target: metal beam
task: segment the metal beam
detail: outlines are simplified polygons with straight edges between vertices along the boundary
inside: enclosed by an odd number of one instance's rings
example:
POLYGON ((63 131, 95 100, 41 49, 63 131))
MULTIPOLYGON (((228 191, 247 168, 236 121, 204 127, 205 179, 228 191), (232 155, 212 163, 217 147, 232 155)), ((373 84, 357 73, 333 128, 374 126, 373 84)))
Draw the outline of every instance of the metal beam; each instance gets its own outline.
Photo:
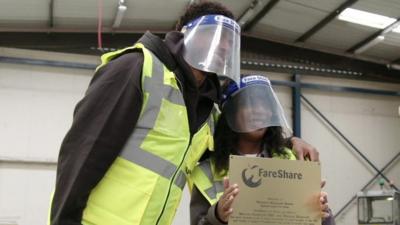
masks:
POLYGON ((15 164, 34 165, 49 165, 53 166, 57 165, 57 161, 56 160, 48 159, 43 159, 25 158, 18 158, 6 157, 2 156, 4 157, 0 157, 0 164, 15 164))
MULTIPOLYGON (((242 40, 241 44, 244 61, 255 62, 251 65, 242 63, 242 68, 249 68, 264 71, 274 71, 292 74, 295 72, 305 75, 314 75, 335 77, 362 80, 368 80, 388 82, 400 82, 400 71, 395 68, 388 68, 387 65, 376 62, 367 61, 357 58, 352 58, 350 54, 346 56, 329 53, 303 48, 299 46, 288 45, 254 37, 246 36, 242 36, 242 40), (251 53, 251 55, 261 55, 263 59, 262 61, 252 58, 252 60, 246 60, 246 53, 251 53), (262 63, 256 64, 257 61, 262 63)), ((62 33, 47 33, 53 29, 48 29, 42 32, 0 32, 0 46, 11 48, 19 48, 69 53, 98 55, 103 54, 97 48, 97 33, 72 33, 68 32, 62 33)), ((117 49, 130 46, 138 40, 144 34, 137 31, 130 33, 103 33, 103 46, 106 48, 112 48, 117 49)), ((165 33, 161 32, 153 32, 161 38, 163 38, 165 33)))
POLYGON ((352 87, 338 86, 328 85, 309 83, 303 83, 299 82, 297 83, 292 81, 272 80, 271 81, 272 85, 285 86, 290 87, 294 87, 299 86, 303 89, 309 89, 325 91, 336 92, 342 92, 340 93, 347 92, 351 93, 368 94, 378 95, 389 96, 400 96, 400 91, 396 91, 380 90, 376 89, 358 88, 352 87))
POLYGON ((314 34, 321 29, 327 24, 330 22, 338 15, 344 10, 348 7, 354 4, 358 0, 348 0, 342 4, 322 20, 310 29, 297 39, 296 40, 295 42, 304 42, 314 34))
POLYGON ((293 135, 297 137, 301 138, 301 90, 300 79, 300 75, 296 74, 294 74, 292 78, 293 82, 295 82, 296 85, 292 88, 292 95, 293 121, 293 135))
MULTIPOLYGON (((104 54, 97 49, 97 33, 0 33, 0 46, 10 48, 18 48, 36 50, 40 50, 57 52, 83 54, 98 55, 104 54)), ((142 33, 120 34, 112 34, 108 33, 102 35, 103 48, 111 48, 118 49, 133 45, 143 34, 142 33)))
POLYGON ((52 28, 54 27, 54 0, 50 0, 49 7, 49 27, 52 28))
POLYGON ((249 7, 245 8, 247 9, 241 13, 240 16, 237 17, 237 22, 240 22, 243 18, 249 11, 254 9, 258 3, 260 1, 258 0, 254 0, 250 3, 249 7))
MULTIPOLYGON (((34 28, 26 27, 22 28, 14 27, 0 27, 0 33, 47 33, 45 34, 52 33, 71 33, 69 34, 78 33, 93 34, 93 33, 97 34, 97 28, 61 28, 57 27, 49 28, 34 28)), ((120 29, 116 30, 110 27, 105 27, 102 29, 102 33, 119 34, 141 34, 145 33, 148 29, 142 29, 144 30, 136 29, 120 29)), ((164 34, 172 30, 170 29, 163 30, 159 29, 161 30, 152 30, 151 32, 154 34, 164 34)))
POLYGON ((279 1, 280 0, 270 0, 257 14, 257 15, 252 18, 249 22, 244 25, 242 29, 244 33, 245 32, 248 31, 255 25, 276 5, 279 1))
POLYGON ((333 76, 338 77, 349 78, 361 80, 378 80, 390 82, 400 82, 400 70, 389 69, 386 64, 377 63, 359 59, 350 55, 338 55, 300 47, 299 46, 287 45, 258 38, 246 36, 242 37, 242 54, 246 59, 246 53, 252 56, 256 54, 263 55, 264 60, 251 60, 254 61, 263 62, 264 66, 260 63, 257 65, 243 65, 243 67, 251 67, 254 69, 260 69, 266 71, 271 71, 272 68, 267 68, 265 63, 276 62, 289 65, 292 67, 281 68, 275 67, 274 69, 282 71, 284 69, 291 74, 295 71, 299 71, 299 73, 308 75, 310 74, 327 75, 332 74, 332 71, 351 71, 333 76), (298 67, 294 69, 293 64, 298 67), (324 70, 319 70, 319 68, 324 68, 324 70))
POLYGON ((325 91, 340 92, 349 92, 367 94, 371 94, 389 96, 400 96, 400 91, 396 91, 380 90, 373 89, 359 88, 353 87, 335 86, 318 84, 308 83, 302 83, 301 86, 303 88, 319 90, 325 91))
MULTIPOLYGON (((400 91, 393 91, 373 89, 360 88, 340 86, 324 85, 320 84, 306 83, 302 83, 298 80, 290 81, 270 80, 273 85, 287 86, 290 87, 299 87, 307 89, 312 89, 324 91, 341 92, 350 92, 355 93, 370 94, 390 96, 400 96, 400 91)), ((24 64, 31 65, 44 66, 57 67, 77 69, 81 69, 94 70, 97 65, 93 64, 86 64, 80 63, 59 61, 51 60, 33 59, 13 57, 0 56, 0 63, 24 64)))
POLYGON ((34 59, 24 58, 10 57, 0 56, 0 63, 24 64, 29 65, 45 66, 56 67, 68 68, 77 69, 83 69, 94 70, 96 67, 96 65, 90 64, 77 63, 71 62, 67 62, 50 60, 34 59))
POLYGON ((400 58, 398 58, 394 60, 390 63, 396 64, 400 64, 400 58))
MULTIPOLYGON (((357 195, 355 195, 339 210, 338 211, 334 216, 335 220, 344 210, 345 209, 357 198, 357 195)), ((380 171, 382 173, 400 156, 400 152, 390 160, 380 171)), ((361 190, 362 191, 364 191, 368 186, 372 184, 373 181, 378 177, 380 173, 378 173, 366 184, 365 184, 361 190)))
POLYGON ((371 42, 377 38, 382 35, 384 35, 389 32, 400 24, 400 18, 397 19, 397 20, 383 29, 376 32, 362 41, 356 44, 347 50, 348 53, 353 53, 358 49, 362 47, 367 45, 371 42))
MULTIPOLYGON (((332 128, 348 145, 352 147, 352 148, 357 154, 380 175, 384 179, 389 183, 392 181, 386 177, 363 153, 340 131, 336 126, 332 124, 332 122, 327 119, 308 99, 302 95, 301 94, 301 98, 306 102, 309 107, 313 109, 315 113, 316 113, 322 118, 324 122, 328 124, 330 128, 332 128)), ((399 190, 394 184, 393 187, 395 190, 399 191, 399 190)))
POLYGON ((331 67, 310 65, 300 65, 292 63, 270 63, 263 61, 256 61, 244 59, 241 63, 241 68, 245 70, 261 71, 272 72, 284 73, 289 74, 295 73, 303 75, 309 75, 327 77, 333 77, 343 79, 364 80, 368 81, 396 83, 400 83, 400 77, 397 77, 393 74, 399 74, 400 71, 396 69, 388 68, 388 72, 385 72, 386 70, 379 74, 378 73, 368 72, 366 73, 358 71, 343 69, 332 69, 331 67))

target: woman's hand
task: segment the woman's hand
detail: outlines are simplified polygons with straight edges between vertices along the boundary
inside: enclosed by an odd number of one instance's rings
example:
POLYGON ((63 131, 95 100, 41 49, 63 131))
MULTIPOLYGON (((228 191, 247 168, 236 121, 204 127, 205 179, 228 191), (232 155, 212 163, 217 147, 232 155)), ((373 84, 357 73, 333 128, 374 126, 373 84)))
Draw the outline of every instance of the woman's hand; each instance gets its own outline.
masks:
POLYGON ((222 221, 226 223, 228 222, 229 216, 233 213, 232 204, 235 198, 239 192, 238 186, 237 184, 229 185, 229 179, 226 177, 224 177, 224 192, 222 196, 220 198, 217 204, 217 217, 222 221))
POLYGON ((327 193, 322 191, 321 192, 320 197, 320 201, 321 215, 322 219, 324 219, 330 216, 328 202, 327 197, 327 193))
POLYGON ((298 160, 303 160, 306 158, 310 159, 312 161, 319 161, 319 153, 317 149, 313 146, 309 144, 303 140, 299 138, 295 137, 291 137, 290 140, 290 141, 292 145, 292 149, 296 152, 296 156, 298 160))
MULTIPOLYGON (((319 200, 320 202, 321 215, 322 219, 324 219, 330 216, 328 201, 327 193, 323 191, 321 191, 319 200)), ((324 179, 321 183, 321 189, 325 186, 326 182, 324 179)))

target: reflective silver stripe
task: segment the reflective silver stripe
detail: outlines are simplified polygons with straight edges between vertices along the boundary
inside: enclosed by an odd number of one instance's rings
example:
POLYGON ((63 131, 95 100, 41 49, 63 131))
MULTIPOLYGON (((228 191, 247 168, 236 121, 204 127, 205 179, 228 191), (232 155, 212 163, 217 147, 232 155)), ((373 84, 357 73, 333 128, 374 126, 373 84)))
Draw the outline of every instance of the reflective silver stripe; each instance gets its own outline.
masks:
POLYGON ((214 187, 210 187, 210 188, 205 190, 206 194, 208 195, 210 199, 214 199, 216 198, 216 194, 217 194, 214 189, 214 187))
POLYGON ((211 184, 212 182, 212 187, 209 188, 205 190, 206 194, 208 195, 210 199, 215 199, 217 196, 217 194, 224 191, 223 182, 224 181, 214 181, 211 168, 211 164, 209 160, 202 162, 199 166, 204 173, 208 178, 210 182, 211 184))
MULTIPOLYGON (((160 111, 161 103, 163 98, 175 104, 184 105, 183 97, 180 91, 168 85, 164 85, 164 65, 151 53, 152 57, 152 76, 150 77, 145 76, 144 79, 145 79, 143 87, 144 92, 148 92, 149 96, 147 104, 138 121, 134 130, 120 153, 120 157, 139 165, 156 173, 168 179, 172 179, 178 168, 172 163, 148 151, 144 150, 140 147, 149 132, 154 126, 158 115, 160 111)), ((186 181, 183 172, 180 170, 174 183, 183 190, 186 181)))
POLYGON ((213 179, 211 168, 211 165, 210 160, 206 160, 199 164, 199 166, 204 173, 209 179, 211 182, 213 179))
POLYGON ((216 199, 218 193, 220 193, 224 191, 223 182, 224 181, 213 181, 213 186, 205 190, 206 194, 211 198, 209 199, 216 199))
POLYGON ((223 181, 215 181, 214 183, 216 190, 217 194, 221 192, 225 192, 224 191, 223 181))
MULTIPOLYGON (((171 179, 177 168, 174 164, 162 158, 147 151, 140 149, 136 144, 134 138, 129 138, 125 146, 126 146, 130 149, 125 151, 125 147, 121 155, 121 157, 141 166, 146 168, 168 179, 171 179), (133 146, 135 146, 135 149, 132 149, 133 146)), ((147 130, 141 129, 136 129, 135 134, 141 133, 141 135, 147 133, 147 130)))
POLYGON ((142 127, 151 129, 153 128, 158 115, 160 111, 161 103, 163 98, 173 103, 180 105, 184 105, 183 97, 180 91, 168 85, 164 85, 163 81, 164 79, 164 65, 160 62, 158 58, 151 53, 152 57, 152 76, 150 77, 145 76, 145 79, 143 87, 143 91, 149 93, 149 98, 146 105, 145 110, 142 115, 137 124, 137 127, 142 127))
MULTIPOLYGON (((171 102, 180 105, 184 105, 184 101, 181 92, 177 89, 176 89, 171 86, 162 84, 162 79, 156 82, 154 80, 158 79, 154 77, 157 76, 153 73, 152 77, 146 77, 145 80, 143 90, 149 93, 150 93, 150 98, 155 98, 154 101, 159 100, 160 100, 160 104, 162 98, 166 99, 171 102), (161 85, 160 83, 161 80, 161 85)), ((159 105, 153 105, 159 107, 161 106, 159 105)))
POLYGON ((185 105, 182 94, 181 93, 179 90, 174 88, 170 86, 165 85, 162 87, 164 87, 165 99, 166 99, 171 102, 180 105, 185 105))
POLYGON ((217 117, 218 109, 215 107, 218 107, 215 103, 211 111, 211 113, 209 117, 207 122, 210 128, 211 133, 213 134, 214 132, 216 122, 215 120, 217 117))
POLYGON ((178 173, 177 177, 175 181, 175 185, 177 186, 181 189, 183 189, 186 183, 186 176, 183 172, 183 171, 180 170, 178 173))

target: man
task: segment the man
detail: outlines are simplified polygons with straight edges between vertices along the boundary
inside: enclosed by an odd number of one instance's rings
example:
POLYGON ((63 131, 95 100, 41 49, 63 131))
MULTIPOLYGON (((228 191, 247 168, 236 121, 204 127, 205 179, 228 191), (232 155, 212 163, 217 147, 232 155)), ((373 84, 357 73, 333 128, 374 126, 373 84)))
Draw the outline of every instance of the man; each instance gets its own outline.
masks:
MULTIPOLYGON (((108 225, 156 224, 165 225, 171 224, 187 177, 207 148, 213 148, 211 111, 220 98, 217 74, 239 76, 240 32, 231 12, 220 4, 206 2, 191 5, 182 16, 175 32, 171 32, 162 40, 148 32, 132 47, 103 55, 102 64, 98 68, 83 99, 77 104, 72 125, 61 146, 57 171, 56 186, 51 208, 50 217, 51 225, 103 224, 108 225), (212 28, 202 32, 199 28, 195 33, 193 21, 208 15, 215 15, 208 18, 212 28), (215 36, 209 36, 213 30, 215 36), (213 39, 220 34, 220 39, 213 39)), ((293 139, 292 143, 297 144, 301 154, 306 153, 310 146, 303 142, 293 139)))

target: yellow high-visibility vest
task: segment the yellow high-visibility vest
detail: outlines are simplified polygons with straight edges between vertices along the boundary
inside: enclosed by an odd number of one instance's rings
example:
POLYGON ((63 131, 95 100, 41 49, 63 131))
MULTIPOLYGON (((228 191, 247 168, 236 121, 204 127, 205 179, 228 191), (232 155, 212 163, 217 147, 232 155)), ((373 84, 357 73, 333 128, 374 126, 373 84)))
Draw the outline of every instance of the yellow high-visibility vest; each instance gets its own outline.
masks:
POLYGON ((139 49, 143 52, 144 58, 142 73, 143 104, 140 116, 135 128, 119 155, 100 182, 91 192, 85 209, 83 213, 82 224, 87 225, 166 225, 171 224, 180 201, 183 188, 189 175, 206 149, 213 149, 212 129, 214 122, 211 115, 206 123, 191 137, 190 133, 187 112, 182 93, 179 89, 176 76, 149 50, 140 42, 131 47, 103 55, 101 67, 112 59, 130 49, 139 49))

